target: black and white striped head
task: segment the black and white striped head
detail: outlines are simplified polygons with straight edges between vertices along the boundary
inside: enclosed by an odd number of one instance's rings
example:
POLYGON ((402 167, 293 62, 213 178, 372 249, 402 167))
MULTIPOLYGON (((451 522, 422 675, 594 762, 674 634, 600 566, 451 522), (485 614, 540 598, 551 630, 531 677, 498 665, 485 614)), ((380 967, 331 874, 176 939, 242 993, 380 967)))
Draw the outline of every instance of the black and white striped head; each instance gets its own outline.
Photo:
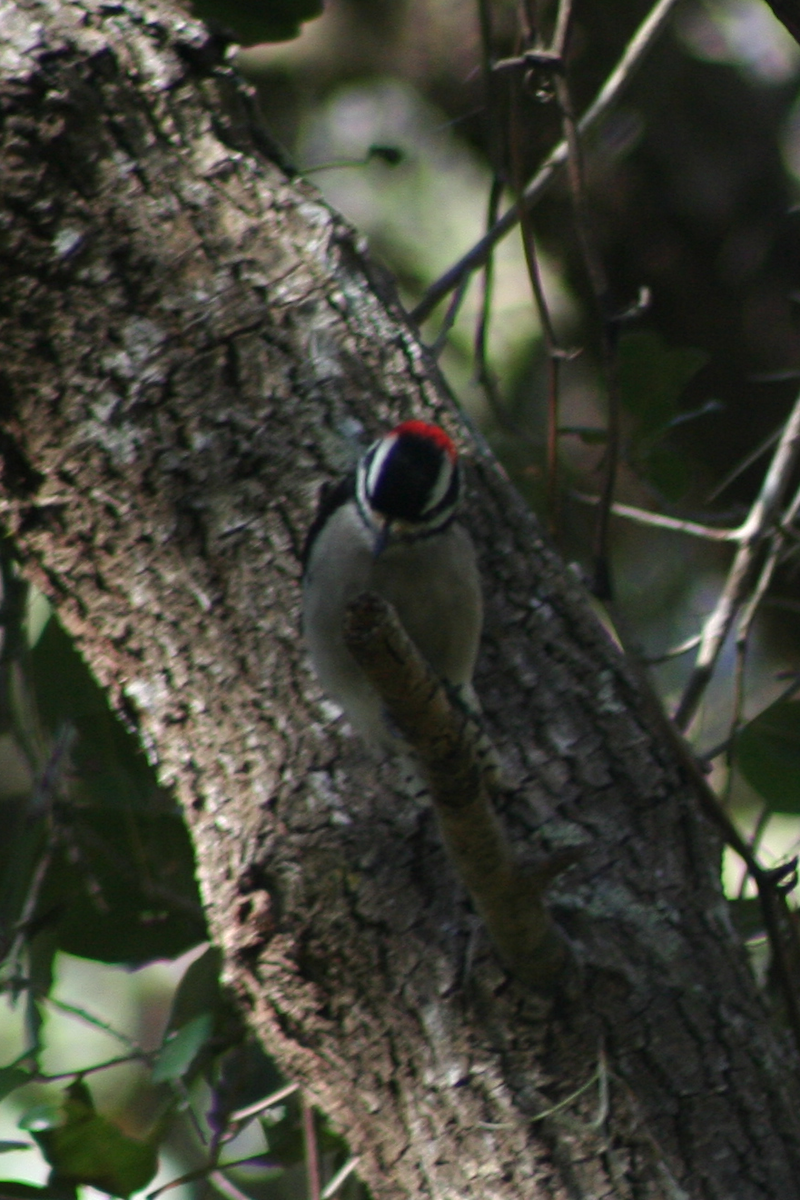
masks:
POLYGON ((370 447, 358 464, 356 476, 356 500, 363 519, 377 535, 376 554, 392 540, 408 540, 431 535, 444 529, 454 518, 460 496, 460 474, 456 450, 450 438, 440 427, 417 420, 411 420, 402 423, 370 447))

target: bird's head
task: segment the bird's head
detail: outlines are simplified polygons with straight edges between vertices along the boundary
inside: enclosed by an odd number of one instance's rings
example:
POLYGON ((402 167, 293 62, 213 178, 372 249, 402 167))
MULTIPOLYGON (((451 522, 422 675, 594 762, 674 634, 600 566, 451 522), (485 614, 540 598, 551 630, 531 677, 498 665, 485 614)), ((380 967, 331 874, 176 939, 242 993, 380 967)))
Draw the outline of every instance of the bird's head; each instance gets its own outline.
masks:
POLYGON ((370 447, 359 462, 356 475, 356 499, 361 516, 376 536, 375 549, 376 556, 394 540, 414 540, 434 534, 445 528, 454 518, 460 495, 460 474, 456 449, 451 439, 439 426, 410 419, 400 424, 370 447))

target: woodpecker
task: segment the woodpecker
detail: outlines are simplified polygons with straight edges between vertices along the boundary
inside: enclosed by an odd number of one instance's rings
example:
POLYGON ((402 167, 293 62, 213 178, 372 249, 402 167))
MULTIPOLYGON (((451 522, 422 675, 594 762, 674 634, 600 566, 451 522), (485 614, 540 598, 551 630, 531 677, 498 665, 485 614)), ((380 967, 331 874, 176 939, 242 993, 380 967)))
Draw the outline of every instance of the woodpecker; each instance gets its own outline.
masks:
POLYGON ((352 726, 368 741, 395 750, 399 748, 385 717, 380 698, 344 644, 343 623, 347 605, 362 591, 375 591, 393 605, 404 628, 435 672, 455 689, 470 708, 477 708, 471 684, 482 625, 482 594, 472 539, 457 519, 461 487, 461 473, 454 444, 441 427, 409 419, 372 444, 352 472, 337 485, 324 489, 303 550, 303 630, 316 674, 325 692, 341 706, 352 726))

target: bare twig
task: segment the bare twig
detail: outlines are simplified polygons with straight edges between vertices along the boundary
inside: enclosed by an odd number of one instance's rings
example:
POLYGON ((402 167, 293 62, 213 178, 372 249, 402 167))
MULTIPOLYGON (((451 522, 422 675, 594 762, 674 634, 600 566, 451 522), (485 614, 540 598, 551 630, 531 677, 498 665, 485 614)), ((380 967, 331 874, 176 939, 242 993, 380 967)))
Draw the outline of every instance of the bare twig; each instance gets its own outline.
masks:
POLYGON ((478 11, 480 34, 481 62, 486 120, 486 141, 488 156, 493 169, 494 180, 499 181, 504 177, 504 132, 500 118, 500 107, 498 101, 498 78, 493 60, 493 41, 492 0, 478 0, 478 11))
MULTIPOLYGON (((796 1048, 800 1052, 800 991, 793 980, 792 961, 800 962, 800 935, 792 914, 788 911, 786 897, 780 889, 780 884, 793 864, 776 869, 764 868, 709 784, 701 763, 686 740, 667 715, 640 660, 629 655, 629 666, 638 681, 642 705, 656 728, 660 728, 693 785, 704 812, 719 830, 726 843, 742 858, 757 886, 764 922, 776 968, 776 977, 785 1005, 796 1048)), ((624 632, 625 621, 619 614, 612 612, 614 623, 623 630, 623 641, 629 641, 624 632)))
POLYGON ((558 977, 565 962, 565 946, 556 931, 543 900, 547 885, 578 857, 574 850, 552 855, 530 871, 519 866, 491 802, 485 752, 474 716, 452 701, 444 684, 437 678, 411 642, 389 604, 376 594, 364 593, 349 606, 345 626, 345 643, 379 694, 390 716, 416 755, 430 789, 445 847, 461 881, 465 884, 499 954, 511 971, 524 983, 535 989, 548 989, 558 977))
MULTIPOLYGON (((530 209, 520 207, 520 223, 523 248, 532 290, 540 322, 547 360, 548 380, 548 422, 547 445, 547 511, 549 530, 554 537, 558 533, 558 444, 560 367, 564 356, 558 344, 541 276, 530 209)), ((519 94, 518 87, 514 90, 511 118, 511 155, 515 189, 518 195, 522 195, 522 167, 519 94)))
MULTIPOLYGON (((741 540, 741 529, 720 528, 648 511, 637 507, 615 502, 611 507, 612 513, 638 523, 712 541, 729 542, 737 542, 741 540)), ((580 502, 590 504, 598 504, 601 498, 573 491, 572 496, 580 502)))
POLYGON ((69 757, 77 739, 77 730, 71 722, 64 722, 57 731, 49 756, 36 783, 30 803, 29 814, 32 819, 51 812, 54 799, 62 786, 65 774, 69 767, 69 757))
MULTIPOLYGON (((488 361, 488 334, 494 278, 494 256, 490 254, 484 266, 481 302, 474 340, 475 378, 483 390, 492 412, 500 427, 510 431, 516 436, 530 442, 530 436, 511 417, 503 404, 498 384, 488 361)), ((490 228, 495 219, 503 188, 501 180, 495 176, 491 186, 488 204, 487 224, 490 228)))
POLYGON ((737 536, 739 547, 732 563, 725 586, 713 611, 705 622, 697 658, 674 717, 677 729, 686 730, 694 719, 725 639, 751 585, 759 551, 775 520, 793 468, 800 452, 800 396, 799 396, 787 421, 758 496, 737 536))
POLYGON ((598 1066, 587 1081, 563 1099, 550 1107, 533 1115, 530 1119, 531 1124, 545 1120, 562 1112, 570 1107, 578 1099, 600 1081, 600 1066, 598 1066))
POLYGON ((345 1163, 332 1177, 321 1192, 320 1200, 330 1200, 336 1193, 357 1167, 359 1162, 358 1157, 351 1157, 345 1163))
MULTIPOLYGON (((709 765, 719 756, 726 753, 730 749, 731 743, 730 737, 726 737, 724 740, 703 753, 700 759, 701 763, 709 765)), ((794 676, 791 683, 783 690, 773 703, 779 703, 790 699, 800 691, 800 677, 794 676)))
POLYGON ((146 1054, 137 1043, 125 1033, 117 1029, 108 1022, 99 1017, 80 1006, 71 1004, 60 1000, 53 996, 48 996, 47 1001, 50 1006, 70 1016, 74 1017, 114 1038, 128 1049, 131 1054, 144 1056, 146 1054))
POLYGON ((600 330, 602 365, 605 380, 608 406, 605 457, 605 472, 595 528, 593 592, 601 599, 608 599, 612 593, 609 548, 610 513, 615 490, 619 450, 620 420, 620 403, 616 361, 617 329, 612 317, 608 280, 593 231, 585 183, 581 143, 563 58, 568 34, 571 0, 560 0, 556 29, 558 44, 554 43, 552 50, 559 55, 551 70, 551 77, 562 118, 562 125, 567 151, 567 170, 575 224, 585 268, 590 284, 600 330))
POLYGON ((561 62, 564 58, 572 13, 572 0, 560 0, 550 51, 561 62))
MULTIPOLYGON (((503 404, 498 384, 488 360, 488 336, 494 281, 494 255, 491 249, 483 265, 481 300, 476 325, 473 349, 475 364, 475 380, 483 390, 492 413, 500 426, 527 440, 527 434, 510 417, 503 404)), ((481 37, 482 64, 489 128, 488 145, 494 160, 494 173, 489 192, 486 221, 486 230, 491 230, 496 223, 504 186, 502 175, 502 140, 497 116, 496 77, 493 70, 492 55, 492 28, 490 0, 478 0, 481 37)))
POLYGON ((318 1148, 313 1108, 307 1100, 305 1096, 301 1094, 301 1106, 304 1152, 307 1186, 307 1200, 320 1200, 320 1178, 318 1148))
POLYGON ((773 530, 767 554, 752 593, 742 608, 737 624, 735 640, 736 648, 736 663, 733 711, 729 735, 729 744, 732 751, 739 730, 743 722, 746 662, 752 628, 755 617, 765 597, 791 531, 791 525, 800 510, 800 490, 798 490, 784 514, 773 530))
POLYGON ((700 635, 696 635, 689 638, 659 655, 648 656, 642 655, 639 660, 646 666, 658 665, 684 655, 697 647, 700 641, 700 635))
MULTIPOLYGON (((481 299, 474 339, 475 380, 483 391, 493 415, 500 427, 529 442, 529 434, 510 417, 503 403, 497 380, 489 365, 488 352, 488 338, 494 282, 494 252, 490 250, 483 265, 481 299)), ((494 160, 494 173, 488 197, 486 228, 491 231, 496 222, 504 188, 502 160, 502 136, 497 114, 496 80, 492 59, 492 28, 490 0, 478 0, 481 36, 482 65, 489 127, 488 145, 494 160)))
MULTIPOLYGON (((494 256, 491 252, 487 257, 483 270, 481 300, 474 341, 474 354, 479 378, 486 367, 488 331, 494 278, 494 256)), ((503 189, 502 181, 495 175, 490 188, 487 211, 487 227, 491 228, 495 221, 503 189)))
POLYGON ((208 1175, 208 1181, 224 1196, 229 1200, 251 1200, 251 1198, 228 1179, 221 1170, 213 1170, 208 1175))
MULTIPOLYGON (((525 442, 533 444, 528 432, 513 419, 503 403, 498 382, 489 364, 488 339, 494 280, 494 253, 490 250, 483 267, 481 299, 474 339, 475 380, 482 389, 493 415, 499 426, 525 442)), ((479 0, 479 8, 483 67, 491 136, 489 142, 495 156, 495 171, 489 192, 486 223, 487 230, 491 230, 496 222, 504 188, 502 175, 500 147, 501 143, 499 124, 496 119, 496 102, 491 47, 492 32, 491 23, 491 10, 489 0, 479 0)))
POLYGON ((299 1083, 290 1083, 272 1093, 268 1096, 246 1107, 232 1113, 229 1119, 230 1123, 242 1124, 279 1103, 299 1090, 299 1083))
POLYGON ((149 1065, 153 1056, 143 1051, 135 1051, 130 1054, 118 1056, 89 1066, 64 1072, 52 1073, 37 1071, 32 1076, 37 1082, 50 1083, 81 1077, 100 1072, 117 1066, 135 1063, 144 1063, 149 1065))
POLYGON ((715 500, 743 473, 771 448, 778 441, 781 434, 782 425, 771 433, 752 451, 745 456, 705 498, 704 503, 709 504, 715 500))
POLYGON ((746 647, 754 617, 766 594, 787 541, 795 533, 790 526, 800 511, 800 490, 799 488, 772 534, 769 550, 758 580, 750 598, 744 606, 737 627, 737 645, 746 647))
POLYGON ((154 1200, 162 1194, 175 1188, 197 1180, 207 1178, 214 1172, 218 1170, 227 1170, 253 1163, 263 1162, 264 1154, 256 1154, 222 1164, 219 1168, 216 1163, 208 1163, 193 1169, 146 1193, 146 1200, 154 1200))
POLYGON ((431 354, 434 359, 438 360, 444 350, 448 336, 455 322, 463 302, 469 283, 469 277, 465 276, 459 283, 453 294, 440 328, 437 332, 436 338, 429 348, 431 354))
MULTIPOLYGON (((618 325, 611 308, 607 274, 594 236, 585 184, 581 143, 566 72, 565 54, 570 24, 571 0, 559 0, 553 40, 550 47, 526 52, 519 61, 538 70, 546 76, 559 105, 567 157, 567 170, 575 224, 584 267, 589 281, 600 333, 602 372, 605 380, 608 409, 604 463, 605 471, 595 528, 593 589, 598 598, 607 599, 611 594, 611 577, 608 544, 611 509, 615 487, 619 449, 620 407, 616 360, 618 325)), ((548 469, 551 526, 554 522, 553 490, 555 486, 556 440, 558 424, 558 370, 561 353, 558 349, 543 290, 536 257, 529 210, 524 203, 518 203, 525 253, 534 294, 540 313, 550 372, 550 427, 548 469)), ((521 192, 518 122, 518 105, 514 107, 512 147, 515 152, 515 185, 518 196, 521 192)), ((529 16, 526 37, 533 37, 533 20, 529 16)))
MULTIPOLYGON (((678 0, 658 0, 638 29, 592 104, 578 122, 578 131, 583 136, 596 126, 618 99, 663 29, 678 0)), ((464 275, 469 275, 482 266, 491 250, 518 223, 520 205, 516 204, 500 218, 491 231, 452 267, 428 288, 423 298, 410 314, 417 323, 421 323, 444 297, 456 287, 464 275)), ((567 145, 564 140, 555 147, 526 188, 521 203, 531 208, 546 190, 567 160, 567 145)))
POLYGON ((25 816, 27 829, 26 848, 29 855, 38 854, 19 918, 7 943, 0 930, 0 957, 4 958, 7 944, 9 959, 19 963, 25 943, 31 937, 31 927, 36 918, 40 895, 59 842, 59 836, 53 816, 53 805, 64 784, 64 777, 69 768, 71 751, 77 738, 77 729, 69 722, 64 722, 58 730, 49 755, 37 779, 25 816))

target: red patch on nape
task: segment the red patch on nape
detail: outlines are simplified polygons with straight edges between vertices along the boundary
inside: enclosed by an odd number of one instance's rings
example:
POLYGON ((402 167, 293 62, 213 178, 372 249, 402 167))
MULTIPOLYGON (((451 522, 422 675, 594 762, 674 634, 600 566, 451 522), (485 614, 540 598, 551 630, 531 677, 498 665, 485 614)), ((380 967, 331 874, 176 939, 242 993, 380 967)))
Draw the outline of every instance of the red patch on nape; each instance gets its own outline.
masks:
POLYGON ((456 448, 448 435, 441 427, 418 420, 408 420, 395 427, 391 432, 396 436, 401 437, 405 435, 409 435, 427 440, 435 445, 448 456, 451 461, 455 462, 457 458, 456 448))

